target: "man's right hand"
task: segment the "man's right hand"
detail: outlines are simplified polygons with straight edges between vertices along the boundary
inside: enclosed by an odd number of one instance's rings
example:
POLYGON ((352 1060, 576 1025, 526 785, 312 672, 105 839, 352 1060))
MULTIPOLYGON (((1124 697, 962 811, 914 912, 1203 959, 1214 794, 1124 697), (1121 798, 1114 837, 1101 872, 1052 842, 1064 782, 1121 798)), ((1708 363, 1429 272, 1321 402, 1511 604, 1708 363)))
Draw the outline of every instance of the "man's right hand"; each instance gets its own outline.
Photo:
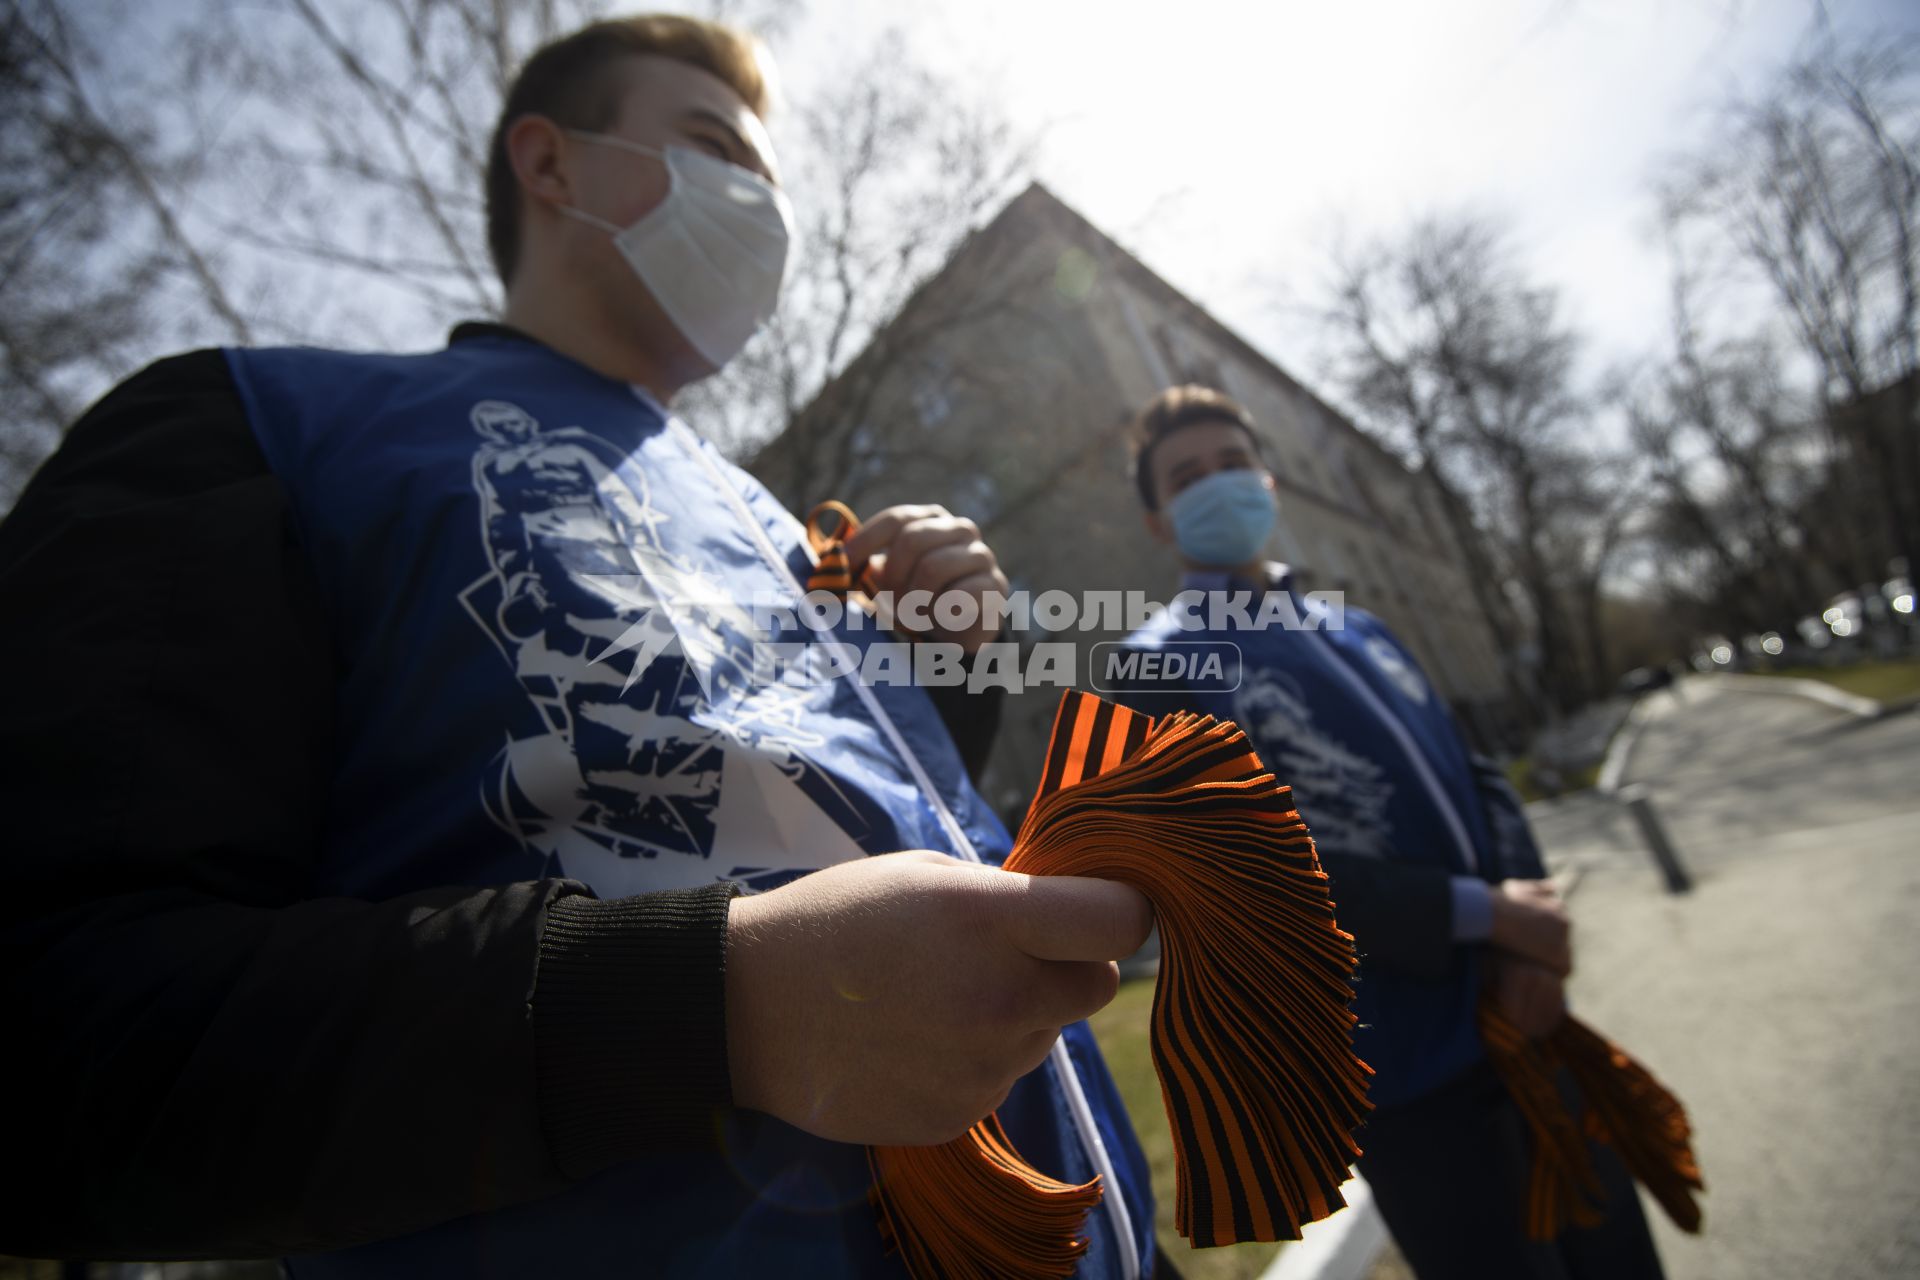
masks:
POLYGON ((1152 908, 1140 893, 1117 882, 1075 877, 1033 877, 923 851, 882 855, 832 866, 762 895, 736 898, 730 908, 726 981, 728 1051, 734 1100, 834 1142, 927 1146, 951 1140, 999 1106, 1017 1079, 1043 1062, 1063 1026, 1104 1007, 1118 988, 1116 961, 1140 947, 1152 925, 1152 908))
POLYGON ((1510 956, 1501 956, 1488 967, 1487 978, 1498 1007, 1515 1028, 1530 1039, 1540 1039, 1550 1034, 1566 1015, 1564 979, 1543 966, 1510 956))
POLYGON ((1499 884, 1493 898, 1493 920, 1489 942, 1514 955, 1534 962, 1563 977, 1571 973, 1571 925, 1562 903, 1550 881, 1509 879, 1499 884))

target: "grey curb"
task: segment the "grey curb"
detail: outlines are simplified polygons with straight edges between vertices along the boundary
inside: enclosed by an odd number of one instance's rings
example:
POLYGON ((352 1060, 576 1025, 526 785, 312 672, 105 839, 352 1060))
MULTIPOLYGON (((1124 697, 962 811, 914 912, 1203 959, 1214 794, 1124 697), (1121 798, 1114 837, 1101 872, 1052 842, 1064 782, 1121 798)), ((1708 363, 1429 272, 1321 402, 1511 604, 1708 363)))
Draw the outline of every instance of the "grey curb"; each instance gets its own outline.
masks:
POLYGON ((1877 718, 1888 709, 1876 700, 1845 692, 1823 681, 1796 677, 1764 676, 1724 673, 1715 678, 1722 682, 1729 682, 1746 691, 1788 694, 1811 699, 1859 718, 1877 718))

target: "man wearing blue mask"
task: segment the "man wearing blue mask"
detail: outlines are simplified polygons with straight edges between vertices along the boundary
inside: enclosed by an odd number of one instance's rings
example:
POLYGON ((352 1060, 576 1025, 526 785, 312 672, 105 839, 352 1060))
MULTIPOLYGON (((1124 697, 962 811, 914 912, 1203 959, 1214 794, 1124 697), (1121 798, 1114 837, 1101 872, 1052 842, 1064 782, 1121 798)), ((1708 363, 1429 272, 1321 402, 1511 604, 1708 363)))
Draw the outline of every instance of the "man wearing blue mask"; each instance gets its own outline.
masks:
MULTIPOLYGON (((1085 1024, 1152 923, 1145 899, 1114 882, 998 872, 1009 838, 969 782, 985 716, 906 685, 767 682, 754 667, 762 614, 783 640, 872 645, 874 628, 813 630, 795 605, 813 564, 798 521, 667 408, 680 390, 730 361, 774 311, 793 221, 764 126, 768 65, 756 41, 713 23, 659 16, 596 24, 535 54, 508 93, 487 165, 488 240, 505 289, 504 324, 462 324, 445 349, 412 355, 237 349, 181 355, 136 375, 87 413, 0 528, 0 595, 12 613, 0 660, 19 673, 0 732, 8 837, 0 862, 0 974, 9 1038, 0 1252, 94 1258, 286 1257, 293 1276, 902 1276, 872 1213, 866 1144, 941 1143, 996 1109, 1022 1155, 1056 1178, 1105 1181, 1081 1274, 1132 1280, 1152 1272, 1153 1215, 1144 1161, 1085 1024)), ((1004 591, 1008 582, 973 524, 933 506, 877 512, 847 548, 891 593, 1004 591)), ((978 630, 921 637, 969 652, 989 638, 978 630)))
POLYGON ((1616 1157, 1599 1152, 1610 1209, 1605 1224, 1542 1243, 1526 1239, 1523 1216, 1528 1159, 1520 1115, 1487 1064, 1477 1031, 1476 1006, 1484 987, 1526 1034, 1545 1035, 1564 1013, 1562 983, 1571 967, 1569 924, 1549 883, 1517 799, 1493 765, 1470 754, 1448 708, 1389 630, 1365 610, 1297 596, 1288 569, 1264 558, 1278 515, 1275 477, 1262 463, 1253 421, 1235 400, 1208 388, 1187 385, 1161 392, 1137 415, 1130 433, 1133 474, 1149 532, 1178 556, 1183 574, 1176 600, 1129 639, 1117 669, 1129 672, 1121 700, 1155 715, 1183 709, 1237 721, 1296 800, 1330 876, 1340 924, 1354 935, 1359 955, 1356 1050, 1375 1070, 1360 1163, 1391 1231, 1421 1280, 1564 1280, 1570 1276, 1652 1280, 1662 1274, 1631 1182, 1616 1157))

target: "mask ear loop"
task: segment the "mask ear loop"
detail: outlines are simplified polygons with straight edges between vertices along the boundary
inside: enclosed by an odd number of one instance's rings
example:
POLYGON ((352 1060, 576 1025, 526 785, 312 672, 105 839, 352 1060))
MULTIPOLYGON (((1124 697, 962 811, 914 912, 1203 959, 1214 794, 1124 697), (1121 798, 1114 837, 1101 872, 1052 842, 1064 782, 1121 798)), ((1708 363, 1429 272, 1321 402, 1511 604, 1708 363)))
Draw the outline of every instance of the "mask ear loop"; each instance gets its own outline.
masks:
POLYGON ((598 143, 665 161, 665 152, 663 148, 639 143, 614 135, 563 126, 563 133, 578 140, 598 143))
POLYGON ((563 128, 567 135, 581 140, 594 142, 658 159, 667 170, 670 184, 679 185, 681 178, 668 151, 677 150, 695 157, 700 161, 724 165, 733 179, 748 182, 771 204, 780 208, 782 223, 792 241, 794 221, 790 199, 778 184, 758 172, 727 160, 721 160, 697 149, 678 144, 667 147, 655 147, 612 135, 571 128, 563 128))
MULTIPOLYGON (((667 170, 670 190, 679 180, 667 160, 663 149, 632 142, 612 135, 563 126, 561 131, 570 138, 609 146, 658 159, 667 170)), ((559 204, 554 206, 558 211, 617 238, 626 228, 572 205, 559 204)))
POLYGON ((571 205, 558 204, 553 207, 562 213, 610 235, 618 236, 623 230, 615 224, 571 205))

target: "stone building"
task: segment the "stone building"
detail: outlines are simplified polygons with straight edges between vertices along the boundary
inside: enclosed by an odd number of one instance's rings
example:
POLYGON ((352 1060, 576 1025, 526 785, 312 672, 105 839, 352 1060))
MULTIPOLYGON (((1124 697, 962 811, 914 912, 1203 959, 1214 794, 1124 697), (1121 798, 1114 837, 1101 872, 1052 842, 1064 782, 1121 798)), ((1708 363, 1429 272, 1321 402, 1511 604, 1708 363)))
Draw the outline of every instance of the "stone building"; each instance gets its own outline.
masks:
MULTIPOLYGON (((898 502, 937 502, 978 522, 1016 588, 1086 592, 1141 591, 1163 601, 1176 589, 1178 565, 1146 531, 1125 464, 1124 426, 1141 403, 1167 384, 1193 381, 1219 387, 1248 407, 1260 427, 1263 452, 1279 483, 1282 511, 1269 554, 1290 564, 1308 588, 1345 591, 1348 603, 1382 616, 1415 654, 1474 735, 1485 737, 1502 721, 1509 685, 1431 486, 1259 352, 1036 183, 972 236, 852 363, 751 464, 756 475, 797 512, 833 496, 865 514, 898 502)), ((1058 690, 1039 689, 1011 698, 983 791, 1004 812, 1022 805, 1036 776, 1058 690)), ((1078 643, 1083 677, 1091 647, 1121 633, 1097 629, 1053 637, 1078 643)))

